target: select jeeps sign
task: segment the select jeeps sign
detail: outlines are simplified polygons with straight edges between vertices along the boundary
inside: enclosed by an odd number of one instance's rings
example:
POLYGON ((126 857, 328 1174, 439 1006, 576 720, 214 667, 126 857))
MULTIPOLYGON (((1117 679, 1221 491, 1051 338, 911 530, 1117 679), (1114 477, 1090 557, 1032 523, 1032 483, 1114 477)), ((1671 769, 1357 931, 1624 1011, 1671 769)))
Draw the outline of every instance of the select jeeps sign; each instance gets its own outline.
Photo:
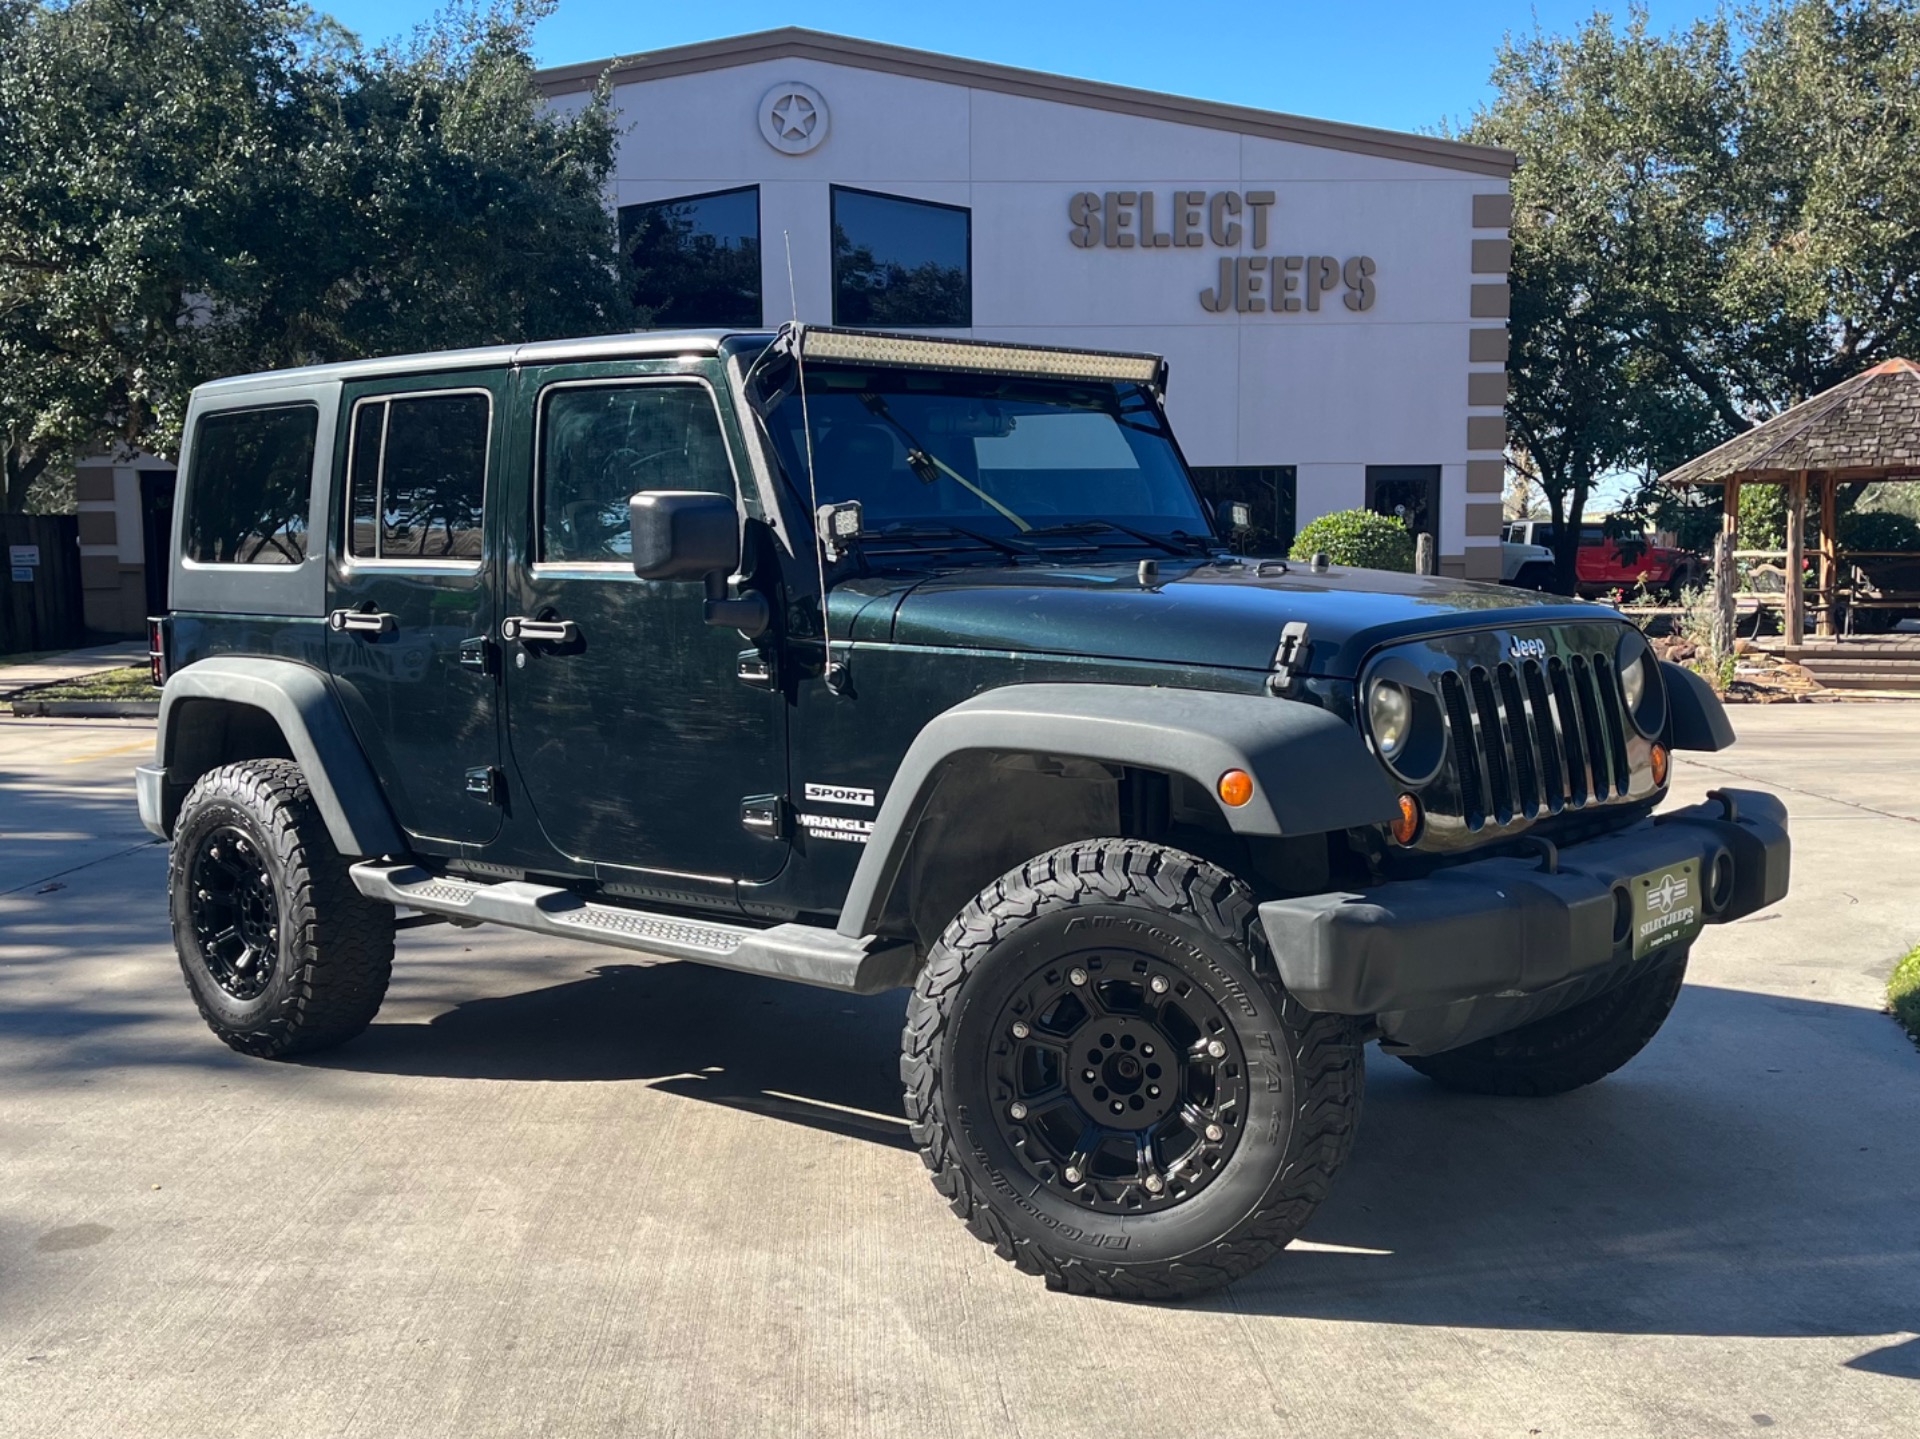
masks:
POLYGON ((1212 285, 1199 291, 1201 308, 1213 313, 1276 314, 1319 311, 1336 294, 1348 311, 1365 312, 1376 300, 1375 261, 1369 256, 1269 254, 1271 212, 1276 201, 1276 191, 1120 190, 1076 193, 1068 200, 1069 238, 1075 247, 1122 249, 1250 248, 1254 253, 1219 255, 1212 285))

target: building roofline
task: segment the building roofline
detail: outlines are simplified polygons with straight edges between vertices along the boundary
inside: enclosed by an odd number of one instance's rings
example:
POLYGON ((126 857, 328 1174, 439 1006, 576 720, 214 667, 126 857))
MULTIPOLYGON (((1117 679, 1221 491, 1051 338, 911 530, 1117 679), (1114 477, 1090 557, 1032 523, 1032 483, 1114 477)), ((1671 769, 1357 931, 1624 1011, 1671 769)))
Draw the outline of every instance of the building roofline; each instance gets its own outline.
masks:
POLYGON ((1160 93, 968 59, 794 27, 787 27, 688 45, 539 70, 534 80, 550 98, 591 91, 605 74, 615 86, 775 60, 807 59, 1029 98, 1485 175, 1505 179, 1518 163, 1511 151, 1415 134, 1378 129, 1160 93))

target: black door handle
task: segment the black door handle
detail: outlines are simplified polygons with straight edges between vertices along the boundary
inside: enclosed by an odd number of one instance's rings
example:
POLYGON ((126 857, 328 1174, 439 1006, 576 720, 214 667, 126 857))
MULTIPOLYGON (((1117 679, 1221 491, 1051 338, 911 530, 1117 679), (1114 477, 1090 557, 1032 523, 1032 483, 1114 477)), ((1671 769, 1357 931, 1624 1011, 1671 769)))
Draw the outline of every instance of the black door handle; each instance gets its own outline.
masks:
POLYGON ((552 619, 544 620, 518 616, 509 616, 502 620, 500 633, 505 641, 527 644, 535 643, 570 644, 576 642, 580 635, 579 625, 572 620, 552 619))
POLYGON ((389 613, 353 611, 345 609, 337 609, 329 613, 326 621, 332 631, 385 635, 395 632, 398 627, 397 617, 389 613))

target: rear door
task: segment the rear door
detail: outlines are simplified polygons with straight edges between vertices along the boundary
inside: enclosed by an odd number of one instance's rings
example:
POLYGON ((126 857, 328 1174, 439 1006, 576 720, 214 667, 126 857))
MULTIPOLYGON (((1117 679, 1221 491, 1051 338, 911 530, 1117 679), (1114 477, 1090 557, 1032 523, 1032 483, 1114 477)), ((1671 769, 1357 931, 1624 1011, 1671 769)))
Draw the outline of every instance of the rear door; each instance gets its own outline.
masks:
POLYGON ((705 624, 701 583, 641 581, 632 571, 628 500, 638 490, 702 490, 740 497, 719 394, 700 373, 663 365, 636 374, 630 364, 611 374, 606 366, 553 366, 521 371, 516 410, 531 421, 531 435, 516 441, 516 464, 526 464, 532 525, 508 561, 506 616, 524 634, 562 635, 506 642, 507 726, 514 766, 548 842, 565 856, 598 868, 664 871, 688 880, 769 880, 784 864, 788 848, 779 821, 787 778, 783 696, 741 674, 743 656, 754 652, 735 628, 705 624))
POLYGON ((458 849, 485 845, 501 824, 499 666, 487 637, 495 619, 489 570, 495 565, 485 520, 489 494, 497 486, 506 383, 504 370, 353 385, 346 392, 343 492, 334 513, 343 516, 330 575, 328 655, 350 722, 382 782, 399 824, 412 838, 458 849))

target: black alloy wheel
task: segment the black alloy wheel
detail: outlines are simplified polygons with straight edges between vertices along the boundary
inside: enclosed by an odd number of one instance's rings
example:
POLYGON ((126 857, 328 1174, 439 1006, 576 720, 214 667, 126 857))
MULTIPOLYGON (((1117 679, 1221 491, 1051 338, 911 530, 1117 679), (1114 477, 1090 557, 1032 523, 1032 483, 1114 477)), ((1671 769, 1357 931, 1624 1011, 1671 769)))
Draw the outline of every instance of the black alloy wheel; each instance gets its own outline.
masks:
POLYGON ((191 862, 189 906, 193 936, 200 959, 213 981, 236 1001, 251 1001, 266 990, 276 969, 280 924, 279 904, 272 873, 259 846, 234 825, 223 825, 201 836, 191 862))
POLYGON ((336 848, 304 773, 290 760, 267 758, 225 764, 201 776, 184 799, 173 827, 168 882, 173 936, 183 976, 200 1014, 223 1043, 244 1054, 276 1058, 321 1050, 354 1037, 375 1017, 387 987, 393 955, 394 911, 358 893, 346 860, 336 848))
POLYGON ((1088 1209, 1114 1214, 1169 1207, 1202 1191, 1232 1155, 1243 1123, 1245 1070, 1238 1037, 1221 1006, 1174 966, 1123 952, 1086 951, 1042 964, 1003 1007, 998 1028, 1005 1037, 990 1062, 997 1088, 1011 1097, 995 1107, 998 1126, 1030 1178, 1088 1209))
POLYGON ((1071 1292, 1137 1299, 1177 1298, 1227 1284, 1278 1255, 1308 1222, 1350 1149, 1362 1098, 1363 1052, 1350 1019, 1305 1011, 1278 981, 1251 888, 1206 859, 1139 840, 1095 837, 1038 855, 983 889, 942 932, 916 982, 901 1043, 906 1116, 935 1186, 973 1234, 1023 1270, 1071 1292))

